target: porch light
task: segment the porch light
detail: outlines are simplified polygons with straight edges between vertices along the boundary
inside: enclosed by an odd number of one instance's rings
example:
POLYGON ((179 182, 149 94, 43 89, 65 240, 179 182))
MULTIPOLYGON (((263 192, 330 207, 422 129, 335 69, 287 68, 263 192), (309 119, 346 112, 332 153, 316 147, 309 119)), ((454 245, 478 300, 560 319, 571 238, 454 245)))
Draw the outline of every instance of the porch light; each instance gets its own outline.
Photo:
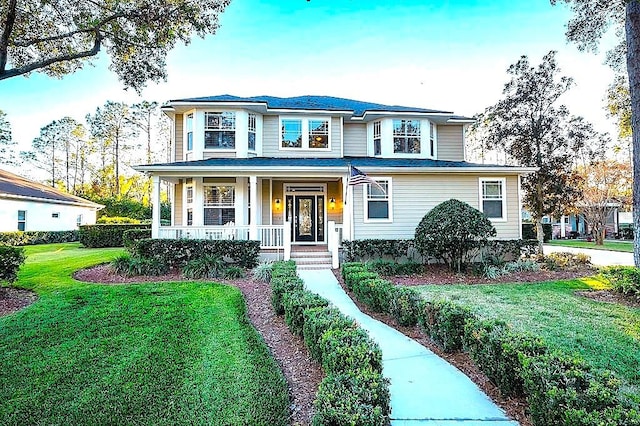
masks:
POLYGON ((334 197, 331 197, 329 201, 330 209, 335 209, 336 205, 336 201, 334 197))
POLYGON ((279 210, 281 206, 281 200, 280 198, 276 198, 275 200, 275 204, 276 210, 279 210))

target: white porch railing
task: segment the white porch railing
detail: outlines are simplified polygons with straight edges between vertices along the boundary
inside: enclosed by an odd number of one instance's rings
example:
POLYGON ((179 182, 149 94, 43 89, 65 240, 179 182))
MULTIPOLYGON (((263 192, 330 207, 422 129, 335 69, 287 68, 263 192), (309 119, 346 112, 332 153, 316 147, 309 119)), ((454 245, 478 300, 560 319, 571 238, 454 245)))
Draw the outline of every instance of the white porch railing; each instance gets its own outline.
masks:
MULTIPOLYGON (((159 238, 170 239, 197 239, 220 240, 249 240, 250 230, 250 225, 237 225, 233 226, 163 226, 159 228, 159 238)), ((260 247, 265 248, 284 249, 284 225, 256 225, 257 235, 257 240, 260 241, 260 247)))

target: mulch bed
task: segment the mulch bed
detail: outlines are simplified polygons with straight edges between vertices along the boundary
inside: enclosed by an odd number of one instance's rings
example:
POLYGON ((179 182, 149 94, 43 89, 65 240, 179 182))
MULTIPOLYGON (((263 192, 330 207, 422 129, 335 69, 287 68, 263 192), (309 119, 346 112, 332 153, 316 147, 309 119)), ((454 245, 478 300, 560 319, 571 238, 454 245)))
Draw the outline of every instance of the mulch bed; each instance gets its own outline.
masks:
POLYGON ((622 294, 611 290, 589 290, 587 291, 576 291, 575 293, 581 296, 597 301, 606 303, 619 304, 630 307, 635 308, 640 308, 640 302, 622 294))
POLYGON ((30 305, 36 301, 38 297, 35 293, 28 290, 20 289, 12 287, 4 287, 0 286, 0 316, 3 316, 11 314, 30 305))

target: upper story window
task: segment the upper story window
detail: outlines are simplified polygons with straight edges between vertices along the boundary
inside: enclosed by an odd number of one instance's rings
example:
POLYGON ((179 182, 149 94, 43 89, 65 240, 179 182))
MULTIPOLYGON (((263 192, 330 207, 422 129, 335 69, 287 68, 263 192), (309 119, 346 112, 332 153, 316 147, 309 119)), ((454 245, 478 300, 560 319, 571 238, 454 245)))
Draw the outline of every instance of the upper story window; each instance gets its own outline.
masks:
POLYGON ((204 225, 224 225, 235 221, 235 186, 204 186, 204 225))
POLYGON ((25 231, 26 227, 26 213, 28 213, 24 210, 18 210, 18 219, 17 223, 18 231, 25 231))
POLYGON ((420 120, 393 120, 393 131, 394 153, 406 153, 417 154, 421 152, 420 145, 420 120))
POLYGON ((254 151, 255 151, 256 147, 256 115, 249 112, 248 117, 248 149, 254 151))
POLYGON ((435 157, 435 127, 433 123, 430 123, 430 155, 431 157, 435 157))
POLYGON ((506 180, 503 178, 480 178, 480 204, 481 210, 489 219, 500 220, 506 220, 506 194, 505 196, 506 180))
POLYGON ((392 220, 391 193, 391 178, 374 178, 379 185, 370 184, 366 184, 364 191, 365 201, 364 205, 365 211, 365 222, 374 221, 381 221, 388 222, 392 220))
POLYGON ((187 115, 186 120, 186 125, 185 123, 187 138, 187 150, 192 152, 193 148, 193 120, 194 116, 193 113, 191 113, 187 115))
POLYGON ((330 120, 326 119, 302 119, 286 118, 281 120, 281 149, 324 149, 326 150, 330 148, 330 120))
POLYGON ((204 116, 205 120, 205 135, 204 145, 205 149, 235 149, 235 137, 236 121, 235 112, 205 112, 204 116))
POLYGON ((381 125, 381 121, 375 121, 373 124, 373 135, 374 151, 374 155, 378 156, 382 154, 382 142, 381 125))

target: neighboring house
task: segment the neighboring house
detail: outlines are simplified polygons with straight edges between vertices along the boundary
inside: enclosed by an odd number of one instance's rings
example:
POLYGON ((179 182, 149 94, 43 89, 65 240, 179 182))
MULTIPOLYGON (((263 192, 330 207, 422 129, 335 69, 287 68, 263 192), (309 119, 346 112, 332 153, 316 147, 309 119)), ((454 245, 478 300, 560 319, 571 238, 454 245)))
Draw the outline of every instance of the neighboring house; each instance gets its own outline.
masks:
POLYGON ((63 231, 77 229, 79 225, 90 224, 96 224, 96 212, 103 207, 102 205, 68 194, 51 187, 34 182, 4 170, 0 170, 0 231, 63 231))
POLYGON ((336 260, 337 246, 342 239, 386 239, 413 238, 416 226, 425 214, 436 205, 451 198, 457 198, 485 212, 496 226, 498 239, 513 239, 521 237, 520 200, 520 176, 535 170, 530 168, 465 163, 464 128, 474 120, 444 111, 398 106, 391 106, 324 96, 305 96, 290 98, 262 96, 245 98, 224 95, 218 96, 171 100, 162 109, 173 121, 173 162, 138 166, 134 168, 152 175, 154 193, 153 236, 161 238, 228 238, 260 240, 264 253, 282 251, 287 259, 292 247, 327 246, 336 260), (159 194, 161 181, 172 184, 172 226, 160 227, 159 194), (350 166, 354 166, 379 183, 380 187, 366 183, 358 186, 349 185, 350 166))

